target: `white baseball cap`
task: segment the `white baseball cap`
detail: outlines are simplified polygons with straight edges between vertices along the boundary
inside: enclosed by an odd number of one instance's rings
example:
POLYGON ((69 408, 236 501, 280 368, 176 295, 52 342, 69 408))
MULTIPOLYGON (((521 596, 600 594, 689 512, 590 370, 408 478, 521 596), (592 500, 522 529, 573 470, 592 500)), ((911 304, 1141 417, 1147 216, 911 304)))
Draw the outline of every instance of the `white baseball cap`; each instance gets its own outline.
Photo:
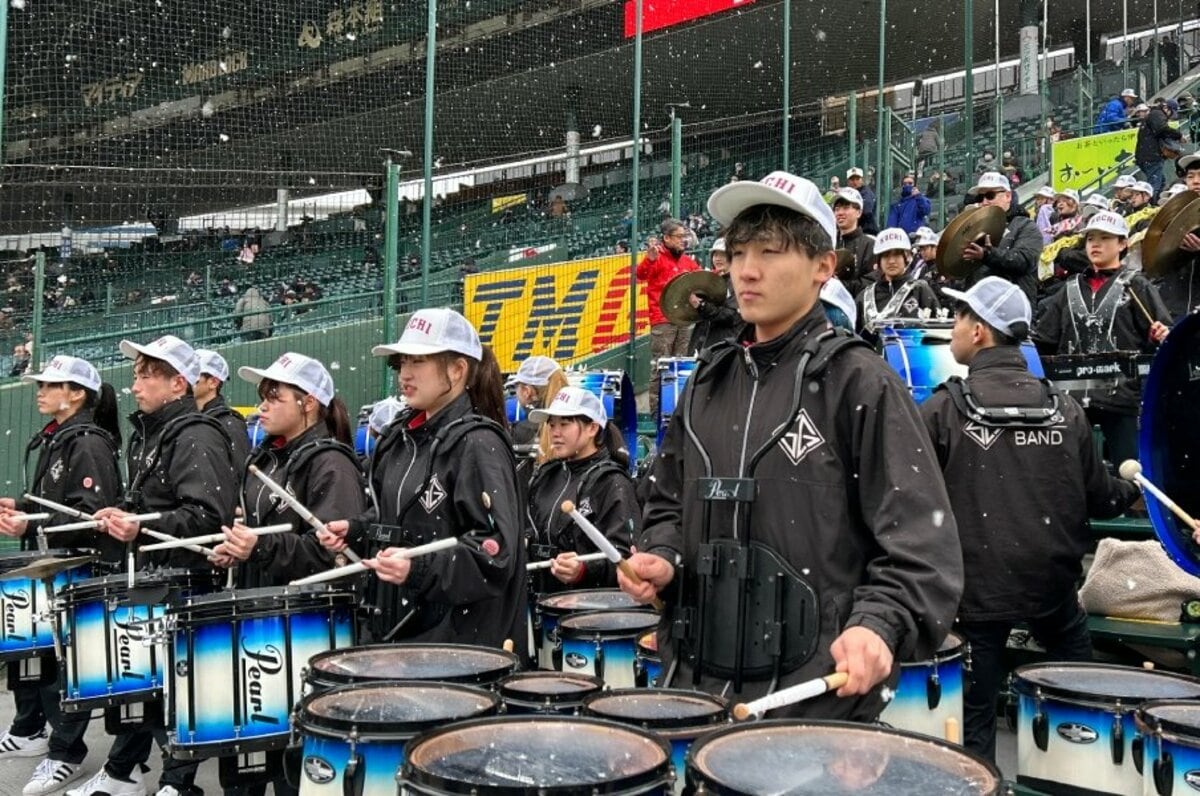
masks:
POLYGON ((707 203, 709 214, 723 226, 728 226, 738 214, 750 207, 763 204, 779 206, 791 209, 813 220, 827 233, 831 247, 836 239, 836 223, 830 206, 824 201, 822 192, 810 181, 783 171, 774 171, 758 182, 740 181, 722 186, 711 195, 707 203))
POLYGON ((1139 95, 1134 89, 1130 88, 1124 88, 1120 94, 1120 98, 1121 97, 1137 98, 1139 95))
POLYGON ((1148 182, 1142 181, 1137 181, 1131 186, 1130 186, 1133 191, 1144 193, 1148 196, 1152 196, 1154 192, 1153 186, 1151 186, 1148 182))
POLYGON ((372 351, 373 356, 390 356, 394 354, 404 354, 418 356, 447 352, 457 353, 477 361, 482 361, 482 345, 475 329, 465 317, 451 308, 429 308, 416 311, 411 317, 399 341, 393 344, 375 346, 372 351))
POLYGON ((908 235, 902 228, 886 228, 876 236, 873 251, 876 256, 888 251, 899 250, 909 251, 912 245, 908 235))
POLYGON ((1057 195, 1054 189, 1051 186, 1047 185, 1039 189, 1036 193, 1037 196, 1049 199, 1054 199, 1057 195))
POLYGON ((1073 201, 1078 204, 1080 201, 1080 196, 1077 190, 1069 188, 1056 192, 1055 197, 1065 197, 1073 201))
POLYGON ((535 409, 529 413, 529 419, 536 423, 543 423, 550 417, 584 417, 603 426, 607 424, 608 418, 601 399, 590 391, 576 387, 564 387, 557 394, 549 407, 542 409, 535 409))
POLYGON ((855 326, 857 322, 857 312, 855 300, 850 292, 840 280, 835 277, 828 280, 822 287, 819 294, 820 300, 841 310, 847 317, 851 326, 855 326))
POLYGON ((727 248, 726 242, 724 237, 719 237, 712 243, 711 250, 713 252, 725 252, 727 248))
POLYGON ((999 331, 1010 336, 1025 336, 1014 334, 1013 326, 1018 323, 1023 323, 1027 332, 1032 319, 1031 307, 1028 299, 1018 285, 1000 277, 990 276, 982 279, 966 291, 943 288, 943 293, 951 298, 966 303, 977 316, 999 331))
POLYGON ((1200 162, 1200 152, 1185 155, 1176 161, 1176 167, 1178 172, 1185 172, 1193 165, 1200 162))
POLYGON ((1118 177, 1113 184, 1115 188, 1133 188, 1137 181, 1134 176, 1126 174, 1118 177))
POLYGON ((390 396, 374 404, 369 414, 368 423, 370 428, 378 434, 382 433, 398 414, 402 412, 407 406, 406 402, 401 398, 390 396))
POLYGON ((1185 191, 1188 190, 1185 184, 1181 183, 1176 183, 1161 193, 1157 205, 1162 206, 1172 198, 1185 191))
POLYGON ((51 359, 39 374, 22 375, 21 380, 26 383, 75 383, 88 390, 99 392, 102 383, 101 378, 94 366, 84 359, 65 355, 58 355, 51 359))
POLYGON ((1149 105, 1143 102, 1138 104, 1134 107, 1134 113, 1143 112, 1149 112, 1149 105))
POLYGON ((865 175, 862 169, 857 167, 850 167, 846 173, 846 180, 855 177, 861 177, 865 175))
POLYGON ((940 235, 930 230, 922 231, 919 229, 915 239, 914 245, 918 247, 931 246, 936 246, 940 240, 940 235))
POLYGON ((513 378, 513 382, 534 386, 544 386, 548 385, 550 378, 559 367, 556 361, 548 357, 542 356, 531 356, 522 362, 513 378))
POLYGON ((244 366, 238 369, 239 378, 256 385, 263 380, 270 380, 295 387, 306 393, 314 396, 322 406, 328 406, 334 397, 335 391, 333 380, 326 368, 316 359, 297 353, 287 352, 282 355, 266 369, 262 370, 244 366))
POLYGON ((1094 214, 1089 220, 1083 230, 1084 236, 1093 231, 1103 232, 1122 237, 1128 237, 1129 231, 1126 220, 1121 215, 1108 211, 1102 211, 1094 214))
POLYGON ((122 340, 119 345, 120 352, 128 359, 135 360, 140 355, 166 362, 182 375, 188 383, 193 386, 197 383, 200 373, 200 363, 191 345, 172 335, 165 335, 146 345, 140 345, 129 340, 122 340))
POLYGON ((199 375, 211 375, 223 383, 228 381, 230 372, 228 364, 224 358, 216 351, 205 349, 196 349, 195 353, 199 360, 199 375))
POLYGON ((977 195, 988 192, 997 191, 1011 191, 1011 185, 1009 179, 1004 175, 998 172, 992 171, 981 173, 977 184, 967 191, 971 195, 977 195))
POLYGON ((861 210, 863 206, 863 200, 860 192, 854 188, 848 187, 843 187, 836 192, 834 199, 835 206, 838 201, 843 201, 855 205, 861 210))
POLYGON ((1093 192, 1087 196, 1084 202, 1085 205, 1099 208, 1107 210, 1109 207, 1109 200, 1099 192, 1093 192))

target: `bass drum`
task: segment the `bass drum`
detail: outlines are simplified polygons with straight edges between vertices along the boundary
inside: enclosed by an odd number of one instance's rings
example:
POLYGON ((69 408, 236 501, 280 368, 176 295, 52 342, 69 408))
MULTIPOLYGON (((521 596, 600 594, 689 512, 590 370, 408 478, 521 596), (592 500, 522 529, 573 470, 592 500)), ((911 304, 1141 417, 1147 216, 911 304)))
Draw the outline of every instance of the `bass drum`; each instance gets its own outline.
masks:
MULTIPOLYGON (((1145 384, 1140 421, 1139 457, 1144 475, 1194 517, 1200 512, 1200 447, 1200 425, 1195 421, 1200 414, 1200 314, 1193 312, 1174 326, 1155 356, 1145 384)), ((1145 500, 1150 519, 1157 535, 1169 555, 1183 570, 1200 577, 1200 548, 1192 541, 1192 533, 1172 512, 1150 493, 1146 491, 1145 500)))

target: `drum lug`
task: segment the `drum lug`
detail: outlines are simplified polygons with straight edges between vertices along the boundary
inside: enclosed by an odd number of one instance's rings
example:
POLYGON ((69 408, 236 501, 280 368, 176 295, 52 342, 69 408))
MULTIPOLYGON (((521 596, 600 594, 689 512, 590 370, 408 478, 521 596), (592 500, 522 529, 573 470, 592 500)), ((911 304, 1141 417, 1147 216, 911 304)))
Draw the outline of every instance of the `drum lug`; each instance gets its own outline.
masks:
POLYGON ((927 679, 926 687, 928 708, 932 710, 936 709, 940 703, 942 692, 939 673, 935 662, 934 670, 927 679))
POLYGON ((604 670, 605 664, 603 646, 598 640, 594 646, 594 667, 595 675, 601 679, 605 679, 604 670))
POLYGON ((563 647, 561 638, 557 637, 553 637, 552 658, 552 665, 555 670, 563 671, 563 647))
POLYGON ((351 753, 343 773, 343 796, 362 796, 364 790, 366 770, 362 763, 362 757, 355 753, 351 753))
POLYGON ((1153 778, 1157 794, 1161 796, 1172 796, 1174 780, 1173 757, 1167 749, 1162 749, 1159 756, 1153 764, 1153 778))
POLYGON ((1113 764, 1119 766, 1123 764, 1125 748, 1124 741, 1124 726, 1122 720, 1121 714, 1116 714, 1113 719, 1111 734, 1111 746, 1110 751, 1113 764))
POLYGON ((1049 731, 1049 725, 1047 716, 1041 712, 1039 707, 1038 711, 1033 718, 1032 723, 1032 731, 1034 742, 1041 751, 1045 752, 1048 747, 1049 731))
POLYGON ((1131 743, 1131 756, 1136 770, 1139 775, 1143 774, 1144 754, 1144 744, 1145 740, 1143 736, 1139 734, 1131 743))
POLYGON ((635 686, 639 688, 644 688, 648 686, 648 680, 647 669, 644 661, 639 658, 635 658, 634 664, 635 682, 635 686))

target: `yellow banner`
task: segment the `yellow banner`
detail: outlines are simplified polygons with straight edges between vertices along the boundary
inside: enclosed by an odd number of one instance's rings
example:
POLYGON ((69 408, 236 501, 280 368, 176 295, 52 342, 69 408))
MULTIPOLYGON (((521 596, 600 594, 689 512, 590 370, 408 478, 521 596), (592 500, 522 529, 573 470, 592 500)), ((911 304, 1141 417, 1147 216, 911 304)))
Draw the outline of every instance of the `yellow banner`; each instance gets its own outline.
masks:
POLYGON ((1078 190, 1095 181, 1100 173, 1111 168, 1120 160, 1133 154, 1136 144, 1137 129, 1130 129, 1055 142, 1052 144, 1053 174, 1053 188, 1057 191, 1073 188, 1078 190))
POLYGON ((491 198, 491 212, 496 213, 501 212, 510 207, 522 205, 526 202, 527 195, 524 193, 491 198))
MULTIPOLYGON (((630 262, 629 255, 618 255, 551 265, 542 265, 468 275, 464 281, 465 315, 479 332, 482 342, 491 346, 503 371, 514 372, 523 360, 536 354, 551 357, 564 367, 581 359, 628 342, 630 262)), ((637 330, 639 335, 649 332, 647 301, 644 290, 639 289, 637 300, 637 330)))

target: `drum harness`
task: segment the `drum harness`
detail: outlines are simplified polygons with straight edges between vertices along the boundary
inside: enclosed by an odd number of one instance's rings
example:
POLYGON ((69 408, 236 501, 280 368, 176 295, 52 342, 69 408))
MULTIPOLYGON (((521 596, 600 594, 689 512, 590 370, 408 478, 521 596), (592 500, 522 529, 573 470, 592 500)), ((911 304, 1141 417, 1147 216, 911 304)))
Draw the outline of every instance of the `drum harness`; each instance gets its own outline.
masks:
POLYGON ((990 428, 1025 428, 1034 429, 1050 427, 1062 422, 1062 393, 1049 379, 1038 379, 1043 389, 1043 399, 1041 407, 1022 407, 984 406, 979 403, 971 389, 967 380, 959 376, 951 376, 936 390, 946 390, 957 410, 970 420, 990 428))
MULTIPOLYGON (((38 432, 26 446, 22 463, 22 480, 32 492, 36 490, 44 474, 34 471, 34 476, 39 483, 32 483, 29 474, 29 459, 35 451, 42 450, 48 459, 51 451, 65 447, 67 443, 76 437, 85 434, 96 434, 107 443, 113 453, 115 463, 120 457, 119 446, 111 434, 101 427, 93 423, 79 423, 56 431, 47 438, 42 432, 38 432)), ((21 537, 21 550, 28 549, 28 534, 21 537)), ((40 544, 44 542, 45 534, 37 534, 40 544)))
MULTIPOLYGON (((532 560, 548 560, 554 558, 563 551, 556 543, 552 533, 553 519, 566 517, 557 510, 572 485, 572 481, 569 477, 553 504, 555 509, 544 531, 544 536, 534 519, 531 505, 526 505, 526 514, 531 532, 529 540, 528 551, 532 560)), ((576 505, 589 494, 601 477, 608 473, 618 472, 627 472, 611 457, 593 463, 584 471, 576 482, 578 486, 575 491, 576 505)), ((545 479, 543 474, 549 472, 552 467, 566 466, 566 462, 556 462, 540 468, 534 474, 530 487, 545 479)))
MULTIPOLYGON (((701 500, 701 538, 697 558, 697 591, 694 609, 685 606, 684 588, 678 589, 678 615, 671 628, 676 644, 675 661, 663 680, 669 685, 679 658, 679 641, 691 639, 694 685, 705 672, 732 679, 734 693, 740 692, 745 678, 770 678, 769 691, 774 691, 780 676, 801 667, 815 652, 820 629, 819 599, 812 584, 771 547, 749 540, 756 487, 754 476, 757 466, 784 436, 801 410, 806 376, 819 375, 836 355, 849 347, 868 344, 844 330, 828 329, 809 338, 796 365, 791 405, 786 418, 745 464, 745 447, 737 478, 714 477, 712 460, 692 424, 695 388, 689 383, 683 415, 684 430, 703 462, 703 477, 696 480, 701 500), (731 538, 712 540, 713 501, 734 501, 734 523, 741 514, 746 532, 731 538), (753 640, 754 650, 747 650, 747 627, 751 623, 761 630, 761 644, 753 640), (732 623, 725 611, 710 617, 708 602, 718 606, 736 605, 732 623)), ((699 384, 703 368, 740 352, 731 345, 702 352, 691 382, 699 384)), ((745 350, 746 361, 757 379, 757 366, 745 350)))
POLYGON ((1073 339, 1070 346, 1078 345, 1081 350, 1068 353, 1107 353, 1117 350, 1113 336, 1113 329, 1117 311, 1125 297, 1125 290, 1136 274, 1131 269, 1122 269, 1108 284, 1109 290, 1099 303, 1090 308, 1082 293, 1080 277, 1070 280, 1066 286, 1068 307, 1072 325, 1073 339))
POLYGON ((867 328, 874 329, 877 323, 892 319, 899 311, 917 285, 917 279, 909 278, 891 298, 881 311, 879 311, 874 293, 874 284, 868 287, 863 295, 864 315, 864 324, 867 328))

